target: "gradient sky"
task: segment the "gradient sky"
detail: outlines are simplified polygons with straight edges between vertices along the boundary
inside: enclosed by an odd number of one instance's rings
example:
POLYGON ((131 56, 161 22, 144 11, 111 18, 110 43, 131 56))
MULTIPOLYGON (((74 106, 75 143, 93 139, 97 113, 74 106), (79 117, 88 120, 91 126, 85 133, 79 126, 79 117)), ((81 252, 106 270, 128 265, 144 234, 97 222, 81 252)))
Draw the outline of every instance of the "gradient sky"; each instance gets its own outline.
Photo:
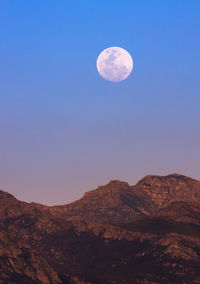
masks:
POLYGON ((52 204, 67 203, 81 197, 83 193, 112 179, 126 180, 132 185, 147 174, 160 174, 179 173, 200 179, 200 20, 199 16, 200 0, 137 1, 111 0, 107 1, 81 0, 62 1, 38 0, 2 0, 0 4, 0 72, 0 187, 5 188, 21 200, 52 204), (96 60, 101 50, 111 46, 119 46, 126 49, 132 55, 134 63, 133 73, 128 79, 120 83, 111 83, 101 78, 96 69, 96 60))

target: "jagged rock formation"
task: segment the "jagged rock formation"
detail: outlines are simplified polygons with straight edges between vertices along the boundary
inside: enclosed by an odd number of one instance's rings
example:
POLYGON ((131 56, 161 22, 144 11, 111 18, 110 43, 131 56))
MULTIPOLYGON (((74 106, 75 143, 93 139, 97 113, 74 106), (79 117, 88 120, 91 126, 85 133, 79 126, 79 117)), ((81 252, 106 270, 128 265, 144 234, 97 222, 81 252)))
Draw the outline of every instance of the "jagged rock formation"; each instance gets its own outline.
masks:
POLYGON ((200 283, 199 265, 200 261, 200 182, 183 176, 174 175, 164 177, 147 176, 134 186, 129 186, 126 182, 113 181, 85 194, 83 198, 69 205, 49 207, 33 203, 27 203, 19 201, 10 194, 0 191, 0 283, 41 283, 48 284, 52 283, 89 284, 109 284, 114 283, 119 284, 142 283, 200 283))

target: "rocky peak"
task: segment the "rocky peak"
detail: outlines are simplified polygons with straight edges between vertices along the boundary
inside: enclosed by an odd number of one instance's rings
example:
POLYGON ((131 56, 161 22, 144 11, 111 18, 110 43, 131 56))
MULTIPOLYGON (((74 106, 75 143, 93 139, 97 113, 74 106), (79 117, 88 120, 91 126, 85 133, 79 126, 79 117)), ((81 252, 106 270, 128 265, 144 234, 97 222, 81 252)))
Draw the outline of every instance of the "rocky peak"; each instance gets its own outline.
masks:
POLYGON ((166 206, 175 201, 198 202, 200 203, 200 181, 187 177, 183 175, 175 174, 165 176, 149 175, 140 180, 133 188, 140 191, 149 196, 155 205, 158 209, 166 206))
POLYGON ((194 183, 192 182, 199 183, 200 185, 200 182, 191 178, 175 173, 174 174, 166 175, 167 176, 152 175, 148 175, 141 179, 136 185, 152 186, 171 185, 178 182, 180 185, 180 183, 185 184, 189 182, 194 183))
POLYGON ((102 195, 102 194, 115 193, 128 188, 130 185, 126 182, 118 180, 112 180, 107 184, 102 186, 98 186, 96 189, 92 190, 89 191, 85 193, 83 197, 91 197, 95 195, 95 196, 99 194, 102 195))
POLYGON ((15 199, 16 201, 16 198, 11 194, 5 191, 1 190, 0 191, 0 201, 7 199, 10 200, 15 199))
POLYGON ((7 192, 1 190, 0 193, 0 214, 7 212, 5 211, 11 209, 18 207, 19 203, 19 202, 14 196, 7 192))
POLYGON ((78 219, 89 220, 93 222, 114 223, 130 222, 142 217, 147 216, 159 209, 167 206, 172 202, 178 201, 193 202, 200 202, 200 182, 182 175, 172 174, 173 175, 163 176, 149 175, 140 180, 136 185, 130 186, 127 182, 116 180, 111 180, 107 185, 100 186, 93 190, 86 192, 82 198, 70 204, 59 206, 54 206, 49 209, 55 215, 64 217, 69 220, 78 219))

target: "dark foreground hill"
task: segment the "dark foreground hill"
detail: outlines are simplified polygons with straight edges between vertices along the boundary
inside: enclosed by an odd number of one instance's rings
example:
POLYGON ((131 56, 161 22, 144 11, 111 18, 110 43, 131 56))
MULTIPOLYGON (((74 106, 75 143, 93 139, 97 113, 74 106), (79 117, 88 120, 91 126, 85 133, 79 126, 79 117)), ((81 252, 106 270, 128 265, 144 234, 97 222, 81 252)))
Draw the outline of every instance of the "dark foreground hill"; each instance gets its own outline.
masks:
POLYGON ((143 179, 134 186, 130 186, 126 183, 117 181, 111 182, 107 185, 87 193, 83 198, 71 204, 54 207, 48 207, 33 203, 27 203, 19 201, 10 194, 0 191, 0 283, 68 283, 75 284, 148 283, 200 283, 200 182, 183 176, 174 175, 164 177, 148 176, 143 179))

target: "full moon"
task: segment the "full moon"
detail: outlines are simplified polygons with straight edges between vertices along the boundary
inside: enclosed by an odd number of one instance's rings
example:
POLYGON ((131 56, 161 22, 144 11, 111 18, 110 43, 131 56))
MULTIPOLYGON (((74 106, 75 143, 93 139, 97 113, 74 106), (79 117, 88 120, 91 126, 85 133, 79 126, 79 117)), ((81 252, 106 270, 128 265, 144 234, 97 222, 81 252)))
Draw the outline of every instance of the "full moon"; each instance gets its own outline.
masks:
POLYGON ((131 56, 125 49, 118 47, 109 47, 101 52, 97 59, 97 69, 100 75, 105 79, 114 82, 119 82, 124 80, 129 76, 132 71, 133 67, 133 61, 131 56))

